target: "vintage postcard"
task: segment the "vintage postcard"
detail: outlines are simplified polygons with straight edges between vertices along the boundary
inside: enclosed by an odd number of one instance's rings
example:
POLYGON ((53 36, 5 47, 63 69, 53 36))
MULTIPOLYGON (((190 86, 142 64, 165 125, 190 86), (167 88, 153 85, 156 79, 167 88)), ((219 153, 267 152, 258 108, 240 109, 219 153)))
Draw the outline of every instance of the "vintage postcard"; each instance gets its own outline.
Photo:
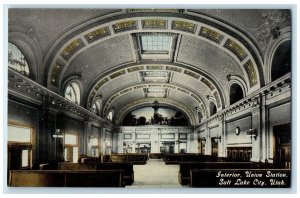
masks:
POLYGON ((134 189, 147 188, 244 188, 250 189, 271 188, 291 188, 293 171, 292 160, 291 100, 292 96, 292 9, 288 7, 280 9, 223 9, 131 8, 109 9, 95 8, 23 8, 8 8, 7 66, 8 72, 8 103, 6 152, 7 186, 10 190, 19 187, 117 187, 134 189))

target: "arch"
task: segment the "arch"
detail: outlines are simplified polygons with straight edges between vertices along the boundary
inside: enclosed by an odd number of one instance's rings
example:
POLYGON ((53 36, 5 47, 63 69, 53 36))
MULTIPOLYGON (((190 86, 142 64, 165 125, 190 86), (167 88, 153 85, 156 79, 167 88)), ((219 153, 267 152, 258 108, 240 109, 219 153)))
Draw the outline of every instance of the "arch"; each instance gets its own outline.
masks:
POLYGON ((42 80, 43 76, 41 73, 39 76, 39 71, 41 71, 44 69, 40 69, 40 66, 43 65, 43 57, 41 48, 36 38, 33 34, 32 32, 28 32, 28 28, 20 25, 16 26, 13 25, 9 27, 10 30, 8 38, 8 42, 12 43, 18 47, 24 55, 25 56, 29 66, 30 70, 30 78, 42 84, 42 80))
MULTIPOLYGON (((206 72, 201 70, 198 68, 193 67, 189 65, 183 65, 178 63, 174 64, 150 64, 133 64, 123 65, 117 68, 115 68, 105 72, 101 75, 96 78, 91 84, 88 89, 87 96, 84 102, 88 108, 90 108, 99 91, 101 90, 102 86, 109 82, 111 79, 107 77, 114 73, 121 73, 121 71, 125 71, 130 74, 131 70, 135 71, 142 71, 147 70, 147 66, 157 66, 162 68, 161 70, 167 71, 176 72, 183 74, 190 78, 194 78, 184 72, 185 70, 189 73, 199 78, 196 80, 203 84, 212 92, 216 92, 219 97, 220 95, 220 104, 218 108, 221 109, 225 108, 225 105, 230 103, 225 100, 225 94, 224 89, 222 89, 220 84, 216 79, 206 72)), ((125 72, 121 75, 126 75, 126 72, 125 72)), ((204 101, 202 98, 202 102, 204 101)), ((185 88, 186 90, 186 85, 185 88)))
POLYGON ((112 122, 113 122, 114 116, 114 108, 113 107, 111 108, 110 109, 107 113, 106 115, 106 119, 107 119, 112 122))
POLYGON ((100 116, 101 115, 102 103, 101 99, 99 98, 100 97, 96 98, 94 102, 92 107, 92 111, 96 114, 100 116))
MULTIPOLYGON (((249 78, 245 81, 251 86, 251 93, 265 84, 264 79, 263 70, 261 66, 262 64, 262 59, 256 46, 250 38, 241 31, 229 28, 227 24, 217 21, 212 18, 203 17, 203 15, 193 13, 193 16, 189 15, 170 15, 170 13, 164 13, 167 23, 172 23, 178 21, 185 21, 195 27, 207 27, 211 31, 218 31, 221 37, 227 40, 226 42, 234 43, 241 51, 235 51, 236 48, 229 48, 230 44, 226 45, 213 41, 212 41, 204 36, 199 36, 199 28, 196 28, 191 32, 172 28, 164 31, 190 35, 200 39, 205 39, 213 45, 217 46, 224 50, 236 60, 237 60, 243 72, 249 78), (244 57, 236 57, 240 54, 246 55, 244 57)), ((50 88, 56 89, 51 84, 52 77, 51 73, 57 73, 53 71, 53 67, 56 65, 58 60, 64 58, 60 55, 65 49, 69 49, 69 46, 78 46, 67 59, 66 64, 82 51, 94 45, 103 41, 123 34, 136 33, 146 31, 138 25, 142 19, 143 20, 151 18, 151 13, 141 15, 141 13, 135 13, 133 14, 117 15, 104 23, 96 24, 94 22, 101 19, 99 18, 92 22, 87 22, 81 25, 86 27, 80 30, 80 29, 73 28, 73 34, 69 34, 60 39, 62 42, 58 43, 58 45, 52 48, 55 51, 49 51, 50 55, 46 56, 50 58, 46 62, 50 67, 48 71, 48 76, 47 83, 50 88), (131 22, 133 27, 119 32, 114 30, 114 23, 117 24, 127 20, 131 22), (91 41, 88 38, 90 34, 96 34, 97 38, 91 41), (54 54, 52 53, 56 51, 59 53, 54 54), (133 24, 132 21, 136 21, 133 24)), ((64 72, 67 67, 65 67, 60 71, 58 71, 58 78, 54 81, 60 82, 64 72)), ((155 29, 155 28, 150 31, 161 31, 161 29, 155 29)))
POLYGON ((136 100, 135 100, 129 103, 122 108, 117 112, 116 113, 115 120, 115 124, 117 124, 121 125, 121 122, 126 114, 133 109, 140 107, 152 105, 153 103, 153 101, 157 101, 162 105, 173 108, 173 109, 177 109, 184 113, 189 119, 189 123, 192 125, 195 125, 196 123, 196 119, 194 113, 189 107, 184 104, 172 99, 164 98, 144 98, 136 100))
POLYGON ((133 109, 124 116, 122 121, 121 122, 123 126, 130 126, 149 125, 153 125, 157 124, 161 125, 178 126, 188 126, 189 122, 188 119, 184 113, 183 113, 179 110, 161 105, 153 106, 146 106, 138 108, 133 109))
POLYGON ((72 101, 79 105, 81 105, 83 100, 83 90, 81 81, 80 76, 72 76, 68 78, 63 82, 63 83, 61 87, 61 96, 62 94, 65 98, 66 96, 66 92, 68 87, 69 89, 68 91, 70 91, 70 87, 71 85, 72 89, 76 92, 74 92, 76 95, 76 100, 72 101))
MULTIPOLYGON (((104 99, 103 100, 103 105, 102 103, 103 108, 101 110, 103 115, 104 114, 105 114, 114 100, 123 95, 126 94, 130 93, 132 91, 139 89, 143 89, 149 86, 150 85, 156 85, 156 83, 143 83, 142 87, 141 84, 142 83, 134 83, 136 84, 131 84, 127 86, 120 87, 120 88, 113 92, 104 99), (125 92, 123 91, 126 90, 125 92), (123 92, 122 94, 120 93, 123 92)), ((160 83, 160 86, 161 84, 163 88, 166 88, 176 90, 180 89, 181 90, 185 90, 185 92, 182 92, 182 93, 190 96, 196 100, 199 104, 199 106, 202 106, 202 103, 204 106, 208 106, 205 104, 207 104, 203 97, 199 95, 196 91, 190 88, 180 84, 174 83, 160 83)), ((204 112, 207 112, 207 109, 203 108, 204 112)), ((98 98, 96 96, 96 98, 94 101, 98 98)))
POLYGON ((230 92, 229 90, 230 96, 230 105, 231 105, 240 100, 243 99, 244 95, 244 93, 240 85, 236 83, 233 83, 230 87, 230 92))
POLYGON ((80 99, 81 93, 79 85, 76 81, 72 81, 68 83, 64 91, 64 97, 73 102, 79 105, 80 105, 80 101, 81 101, 80 99))
POLYGON ((280 44, 276 49, 272 60, 271 71, 271 81, 273 81, 290 72, 291 72, 291 41, 289 40, 280 44))
POLYGON ((31 74, 30 70, 31 70, 25 57, 21 50, 14 44, 9 42, 8 43, 8 66, 16 71, 17 71, 22 74, 29 77, 31 74))
POLYGON ((272 82, 271 76, 272 64, 277 48, 283 43, 288 41, 291 42, 291 26, 287 26, 280 29, 279 30, 280 33, 277 39, 271 39, 267 46, 264 58, 266 60, 265 64, 266 66, 265 71, 265 75, 266 83, 268 83, 272 82))
POLYGON ((201 111, 198 111, 198 121, 200 124, 203 118, 203 115, 201 111))
POLYGON ((211 101, 209 104, 210 116, 212 116, 217 113, 217 108, 214 102, 211 101))

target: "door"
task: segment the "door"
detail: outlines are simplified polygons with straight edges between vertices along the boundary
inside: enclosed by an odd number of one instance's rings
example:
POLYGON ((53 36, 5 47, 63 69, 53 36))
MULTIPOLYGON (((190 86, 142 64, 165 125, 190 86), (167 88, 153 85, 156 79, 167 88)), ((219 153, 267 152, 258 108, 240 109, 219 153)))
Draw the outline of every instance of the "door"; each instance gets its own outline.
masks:
POLYGON ((218 140, 217 142, 216 138, 211 138, 211 142, 212 156, 214 157, 218 157, 218 140))
POLYGON ((288 124, 278 125, 273 127, 274 139, 275 142, 274 147, 274 164, 275 164, 281 168, 290 168, 291 145, 291 127, 289 122, 288 124))

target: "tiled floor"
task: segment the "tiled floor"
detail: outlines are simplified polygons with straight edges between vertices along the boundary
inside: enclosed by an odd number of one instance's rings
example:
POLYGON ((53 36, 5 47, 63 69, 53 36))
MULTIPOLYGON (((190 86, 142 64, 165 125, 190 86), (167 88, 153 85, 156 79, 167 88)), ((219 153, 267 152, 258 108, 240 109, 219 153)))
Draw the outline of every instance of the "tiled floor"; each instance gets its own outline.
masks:
POLYGON ((151 159, 149 160, 148 160, 146 165, 134 165, 134 182, 132 186, 126 186, 129 188, 182 188, 178 181, 178 175, 179 165, 165 165, 165 163, 160 159, 151 159))

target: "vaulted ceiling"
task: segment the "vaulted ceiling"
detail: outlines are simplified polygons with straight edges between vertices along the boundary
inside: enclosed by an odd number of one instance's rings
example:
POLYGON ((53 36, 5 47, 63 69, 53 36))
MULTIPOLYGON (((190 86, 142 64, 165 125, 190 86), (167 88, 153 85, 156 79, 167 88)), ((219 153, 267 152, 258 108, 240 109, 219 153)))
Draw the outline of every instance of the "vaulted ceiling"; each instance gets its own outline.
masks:
POLYGON ((227 10, 131 9, 116 10, 102 9, 9 9, 9 41, 18 45, 29 59, 36 81, 53 91, 62 94, 68 81, 76 79, 80 82, 82 91, 82 106, 90 109, 95 99, 100 98, 102 102, 102 108, 101 115, 104 116, 113 106, 117 120, 131 109, 143 105, 151 105, 156 99, 163 105, 179 108, 189 116, 192 124, 196 123, 197 111, 201 111, 204 117, 209 116, 209 103, 213 102, 219 110, 229 105, 229 95, 230 81, 235 80, 241 84, 246 95, 251 93, 268 83, 266 71, 266 56, 272 37, 272 28, 283 28, 290 26, 290 12, 286 10, 227 10), (171 40, 167 55, 157 54, 143 54, 141 35, 168 35, 171 40))

